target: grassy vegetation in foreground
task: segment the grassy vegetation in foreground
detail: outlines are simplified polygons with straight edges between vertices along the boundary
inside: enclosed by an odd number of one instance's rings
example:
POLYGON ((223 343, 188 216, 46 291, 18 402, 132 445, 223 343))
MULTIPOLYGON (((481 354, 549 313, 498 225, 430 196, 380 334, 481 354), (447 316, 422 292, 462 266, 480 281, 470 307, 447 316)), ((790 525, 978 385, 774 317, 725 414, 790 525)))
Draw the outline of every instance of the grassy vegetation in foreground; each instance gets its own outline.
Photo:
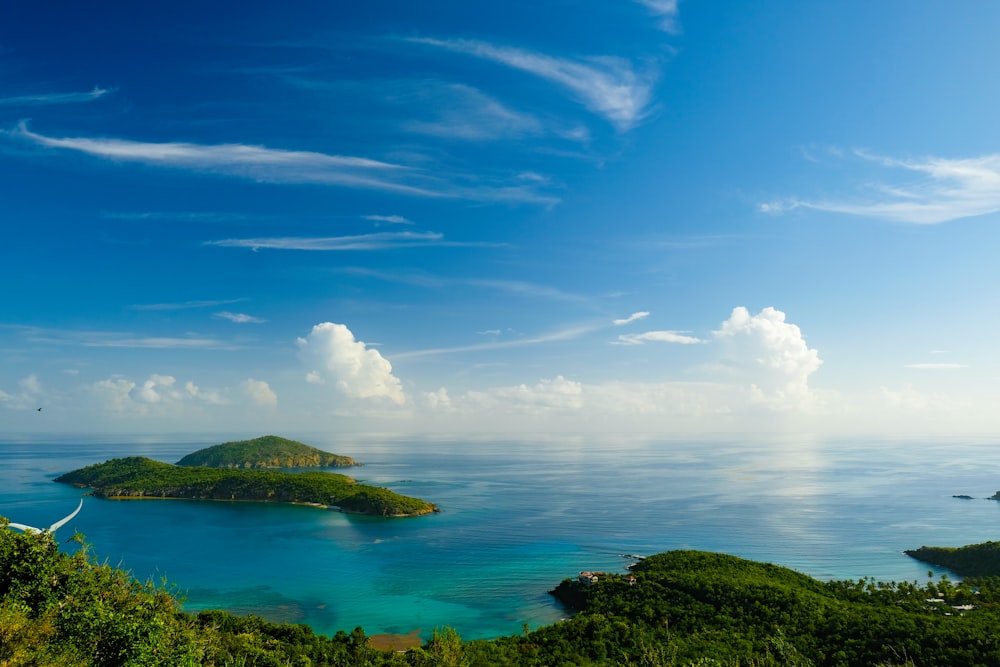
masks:
POLYGON ((20 534, 6 528, 0 518, 0 666, 45 665, 119 667, 262 666, 423 666, 572 665, 718 666, 905 665, 1000 665, 1000 579, 987 578, 956 585, 945 578, 922 585, 879 583, 872 580, 821 582, 784 568, 705 552, 669 552, 644 560, 631 575, 604 575, 592 586, 567 579, 555 591, 580 609, 571 619, 546 627, 489 641, 463 642, 452 629, 440 629, 424 646, 401 653, 374 650, 361 627, 329 637, 315 635, 308 626, 270 623, 256 617, 239 617, 218 610, 186 615, 166 586, 136 581, 123 571, 94 561, 83 544, 75 554, 62 554, 49 534, 20 534), (962 612, 952 606, 971 603, 975 609, 962 612))

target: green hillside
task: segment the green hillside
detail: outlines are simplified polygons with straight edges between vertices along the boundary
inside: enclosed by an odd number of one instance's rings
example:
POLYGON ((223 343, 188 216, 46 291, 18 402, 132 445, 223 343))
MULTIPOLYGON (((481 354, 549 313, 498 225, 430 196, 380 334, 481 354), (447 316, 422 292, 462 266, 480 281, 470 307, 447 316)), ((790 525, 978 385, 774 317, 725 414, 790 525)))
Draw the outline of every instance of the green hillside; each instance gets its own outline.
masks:
POLYGON ((242 468, 247 469, 274 468, 347 467, 359 465, 350 457, 330 453, 296 441, 273 435, 268 435, 248 440, 228 442, 202 449, 187 455, 177 462, 178 466, 203 466, 219 468, 242 468))
POLYGON ((386 517, 416 516, 438 511, 434 505, 422 500, 400 495, 386 489, 359 484, 346 475, 317 471, 294 474, 276 471, 177 466, 141 457, 127 457, 89 466, 60 476, 55 481, 81 487, 91 487, 94 496, 106 498, 171 498, 306 503, 337 507, 343 511, 386 517))

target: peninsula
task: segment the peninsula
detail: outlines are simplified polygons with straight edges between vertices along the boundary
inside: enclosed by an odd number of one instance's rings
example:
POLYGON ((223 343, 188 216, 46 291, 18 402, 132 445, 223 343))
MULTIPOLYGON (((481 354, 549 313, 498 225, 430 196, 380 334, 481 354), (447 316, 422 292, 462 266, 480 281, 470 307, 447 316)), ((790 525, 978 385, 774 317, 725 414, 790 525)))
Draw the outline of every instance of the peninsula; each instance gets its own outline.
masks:
POLYGON ((203 466, 217 468, 265 469, 270 468, 350 467, 361 465, 350 457, 330 453, 296 441, 273 435, 269 435, 247 440, 227 442, 199 450, 187 455, 177 462, 177 466, 203 466))
POLYGON ((989 541, 984 543, 957 547, 922 546, 918 549, 906 550, 906 554, 917 560, 946 568, 961 576, 977 577, 992 576, 1000 576, 1000 542, 989 541))
POLYGON ((95 497, 111 499, 191 499, 296 503, 335 508, 345 512, 386 517, 402 517, 417 516, 439 511, 435 505, 426 501, 397 494, 387 489, 360 484, 347 475, 318 471, 291 473, 267 470, 216 468, 201 466, 178 466, 142 457, 127 457, 85 467, 59 476, 55 481, 80 487, 90 487, 95 497))

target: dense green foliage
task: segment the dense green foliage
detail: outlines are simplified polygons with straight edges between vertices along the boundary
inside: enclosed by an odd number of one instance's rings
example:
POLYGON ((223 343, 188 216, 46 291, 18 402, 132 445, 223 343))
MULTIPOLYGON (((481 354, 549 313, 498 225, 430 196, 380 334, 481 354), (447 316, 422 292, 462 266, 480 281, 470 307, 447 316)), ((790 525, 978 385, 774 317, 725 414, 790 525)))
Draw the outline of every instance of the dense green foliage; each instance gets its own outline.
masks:
POLYGON ((202 467, 181 467, 141 457, 127 457, 89 466, 57 477, 57 482, 92 488, 95 496, 107 498, 171 498, 309 503, 337 507, 344 511, 380 516, 408 516, 426 514, 437 510, 435 506, 422 500, 400 495, 386 489, 359 484, 345 475, 318 471, 295 474, 266 470, 225 469, 202 467))
POLYGON ((923 546, 918 549, 905 551, 910 556, 921 561, 946 568, 962 576, 1000 576, 1000 542, 989 541, 985 543, 965 546, 956 548, 950 547, 937 547, 923 546))
POLYGON ((358 465, 352 458, 327 452, 296 441, 272 435, 268 435, 249 440, 228 442, 202 449, 185 456, 176 464, 180 466, 202 466, 224 468, 294 468, 317 467, 348 467, 358 465))
POLYGON ((881 583, 872 580, 821 582, 784 568, 705 552, 671 552, 647 558, 634 569, 634 582, 626 575, 604 575, 592 586, 567 579, 555 593, 581 607, 572 618, 522 635, 465 642, 451 629, 440 629, 421 647, 402 653, 375 650, 361 628, 327 637, 314 634, 308 626, 270 623, 256 616, 239 617, 218 610, 186 615, 165 587, 137 582, 120 570, 95 563, 84 546, 73 555, 61 553, 50 534, 15 534, 0 521, 0 666, 63 665, 70 667, 224 666, 228 667, 357 666, 463 667, 596 665, 736 667, 809 666, 1000 665, 1000 579, 982 579, 957 585, 944 578, 926 585, 881 583), (971 603, 976 608, 962 613, 951 606, 971 603))

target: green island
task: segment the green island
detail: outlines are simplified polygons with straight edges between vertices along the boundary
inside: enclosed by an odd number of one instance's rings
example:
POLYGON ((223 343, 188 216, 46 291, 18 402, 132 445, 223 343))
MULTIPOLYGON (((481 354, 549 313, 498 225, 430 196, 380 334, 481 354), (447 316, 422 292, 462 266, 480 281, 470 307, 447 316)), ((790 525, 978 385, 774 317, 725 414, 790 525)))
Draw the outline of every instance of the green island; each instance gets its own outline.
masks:
POLYGON ((678 550, 649 557, 624 574, 596 573, 562 581, 552 593, 575 613, 564 621, 498 639, 465 641, 451 628, 437 628, 426 642, 403 651, 376 649, 377 636, 367 636, 361 627, 323 637, 305 625, 272 623, 255 616, 238 616, 219 610, 183 613, 169 583, 139 582, 123 570, 95 561, 79 534, 74 553, 63 553, 50 533, 23 534, 6 528, 6 519, 0 518, 0 666, 59 665, 66 667, 283 667, 368 666, 457 667, 611 665, 658 667, 817 667, 961 665, 967 667, 1000 665, 1000 578, 988 577, 956 583, 944 578, 922 584, 877 582, 872 579, 823 582, 785 568, 714 553, 678 550))
POLYGON ((156 498, 297 503, 336 508, 346 512, 387 517, 406 517, 423 515, 438 511, 436 506, 426 501, 397 494, 387 489, 360 484, 347 475, 318 471, 288 473, 280 471, 177 466, 143 457, 125 457, 89 466, 58 476, 55 481, 80 487, 90 487, 94 496, 111 499, 133 499, 156 498))
POLYGON ((248 440, 227 442, 202 449, 187 455, 177 462, 177 466, 200 466, 220 468, 249 468, 253 469, 270 468, 345 467, 361 465, 350 457, 330 453, 297 441, 273 435, 268 435, 248 440))

